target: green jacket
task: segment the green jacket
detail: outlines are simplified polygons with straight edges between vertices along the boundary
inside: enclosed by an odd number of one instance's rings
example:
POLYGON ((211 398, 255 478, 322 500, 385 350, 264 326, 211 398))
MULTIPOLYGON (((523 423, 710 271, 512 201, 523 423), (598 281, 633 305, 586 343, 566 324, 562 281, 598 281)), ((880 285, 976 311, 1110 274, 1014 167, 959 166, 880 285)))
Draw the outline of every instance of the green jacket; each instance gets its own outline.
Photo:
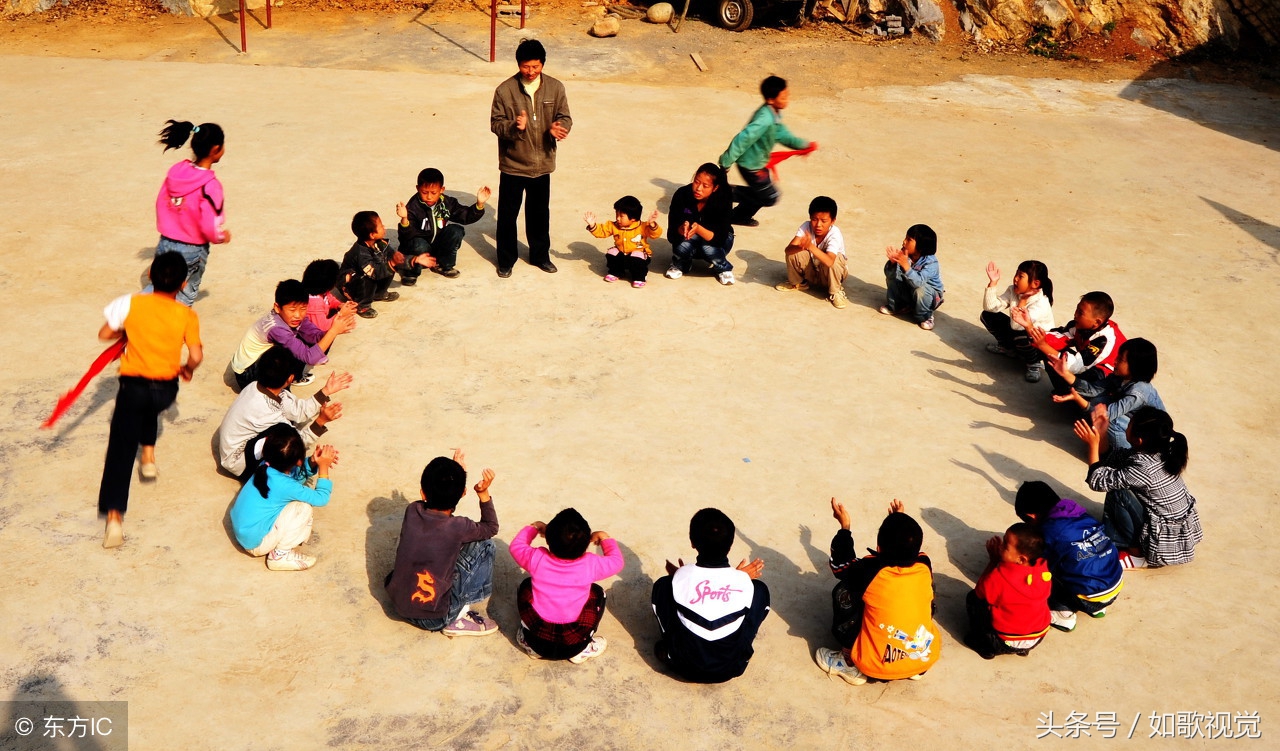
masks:
POLYGON ((764 104, 754 114, 749 122, 733 139, 726 150, 719 158, 719 165, 724 169, 736 163, 744 169, 755 171, 764 169, 775 144, 779 142, 792 149, 801 149, 807 147, 809 142, 794 135, 781 121, 781 113, 776 111, 769 104, 764 104))

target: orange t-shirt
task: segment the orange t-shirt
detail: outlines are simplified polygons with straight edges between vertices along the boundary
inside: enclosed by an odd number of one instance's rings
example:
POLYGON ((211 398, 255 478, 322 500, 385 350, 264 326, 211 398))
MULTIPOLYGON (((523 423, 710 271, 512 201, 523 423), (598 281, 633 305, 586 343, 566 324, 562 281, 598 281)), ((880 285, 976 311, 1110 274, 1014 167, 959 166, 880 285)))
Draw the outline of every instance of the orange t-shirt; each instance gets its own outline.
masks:
POLYGON ((155 294, 135 294, 129 300, 128 312, 122 325, 128 342, 120 363, 120 375, 140 377, 155 380, 171 380, 177 377, 182 363, 182 348, 184 343, 189 347, 200 345, 198 317, 194 311, 171 298, 155 294))
POLYGON ((938 660, 941 645, 937 626, 933 623, 931 609, 933 596, 931 570, 921 561, 908 567, 884 567, 868 586, 863 597, 864 612, 861 630, 852 650, 855 665, 867 676, 883 680, 903 679, 926 671, 938 660))

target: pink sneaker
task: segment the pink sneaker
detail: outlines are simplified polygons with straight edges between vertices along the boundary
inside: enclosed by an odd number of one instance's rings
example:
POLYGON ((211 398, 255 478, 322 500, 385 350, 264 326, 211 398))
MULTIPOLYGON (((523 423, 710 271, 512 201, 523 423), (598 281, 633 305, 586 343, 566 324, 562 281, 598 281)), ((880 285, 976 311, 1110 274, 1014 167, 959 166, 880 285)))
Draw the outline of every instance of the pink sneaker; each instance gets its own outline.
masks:
POLYGON ((602 279, 607 283, 612 283, 618 281, 620 278, 612 274, 606 274, 602 279))
POLYGON ((638 289, 642 288, 646 286, 646 281, 632 281, 632 287, 638 289))
POLYGON ((467 636, 484 636, 497 632, 498 626, 494 621, 474 611, 468 611, 444 628, 442 633, 448 637, 467 636))

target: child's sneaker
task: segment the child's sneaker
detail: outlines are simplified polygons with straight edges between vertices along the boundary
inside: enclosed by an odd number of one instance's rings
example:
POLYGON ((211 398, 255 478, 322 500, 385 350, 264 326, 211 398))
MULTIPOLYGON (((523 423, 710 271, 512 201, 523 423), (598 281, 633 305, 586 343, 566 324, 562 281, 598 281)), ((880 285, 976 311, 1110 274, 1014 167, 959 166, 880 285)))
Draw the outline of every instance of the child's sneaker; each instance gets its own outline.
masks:
POLYGON ((268 554, 266 561, 267 569, 274 571, 299 571, 308 569, 314 566, 317 561, 317 557, 299 553, 296 549, 283 552, 278 550, 268 554), (280 556, 276 557, 279 552, 280 556))
POLYGON ((602 636, 594 636, 589 644, 579 653, 569 658, 569 662, 575 664, 581 664, 602 654, 607 649, 607 639, 602 636))
POLYGON ((852 685, 862 685, 867 682, 867 678, 857 667, 846 662, 842 652, 823 647, 816 650, 815 659, 819 667, 829 675, 835 675, 852 685))
POLYGON ((919 681, 923 679, 928 671, 925 671, 908 677, 907 680, 914 681, 919 681))
POLYGON ((612 283, 618 281, 619 277, 615 275, 611 274, 606 274, 602 279, 607 283, 612 283))
POLYGON ((837 291, 828 298, 832 305, 837 309, 843 309, 847 307, 848 303, 846 295, 843 291, 837 291))
POLYGON ((1016 353, 1013 349, 1004 347, 998 342, 988 342, 986 345, 986 350, 993 354, 1002 355, 1010 357, 1014 357, 1016 353))
POLYGON ((883 305, 878 308, 878 312, 881 314, 890 316, 895 315, 895 311, 887 305, 883 305))
POLYGON ((315 379, 315 374, 311 372, 307 372, 300 378, 294 381, 293 385, 304 386, 311 384, 315 379))
POLYGON ((1044 371, 1044 363, 1037 362, 1026 365, 1025 380, 1030 383, 1036 383, 1040 381, 1044 371))
POLYGON ((157 465, 153 462, 144 462, 139 465, 139 475, 141 480, 146 481, 156 481, 158 474, 157 465))
POLYGON ((400 296, 398 292, 394 291, 388 291, 374 297, 374 300, 380 302, 390 302, 398 300, 400 296))
POLYGON ((372 319, 378 317, 378 312, 370 306, 364 306, 362 307, 358 307, 357 311, 357 315, 366 319, 372 319))
POLYGON ((644 288, 646 286, 646 282, 637 280, 632 282, 632 287, 638 289, 644 288))
POLYGON ((516 644, 520 648, 532 659, 539 660, 543 658, 528 645, 525 639, 523 625, 517 628, 515 640, 516 644))
POLYGON ((919 323, 919 327, 924 330, 929 331, 933 330, 935 324, 933 315, 924 321, 919 323))
POLYGON ((795 290, 802 291, 808 289, 808 284, 803 281, 794 284, 789 281, 786 281, 775 285, 775 289, 781 291, 791 291, 795 290))
POLYGON ((729 286, 734 284, 736 280, 735 279, 732 271, 726 271, 718 274, 717 279, 719 283, 725 286, 729 286))
POLYGON ((1072 611, 1067 611, 1051 610, 1051 626, 1063 632, 1070 632, 1075 629, 1077 622, 1077 614, 1072 611))
POLYGON ((1125 551, 1120 551, 1119 558, 1123 569, 1142 569, 1148 566, 1146 558, 1132 555, 1125 551))
POLYGON ((103 549, 111 549, 119 547, 123 544, 124 540, 122 529, 122 522, 116 519, 109 519, 106 523, 104 534, 103 545, 103 549))
POLYGON ((449 637, 464 636, 484 636, 497 632, 498 626, 494 621, 474 611, 468 611, 443 629, 442 633, 449 637))
POLYGON ((683 272, 677 265, 672 265, 667 270, 664 275, 667 279, 678 279, 683 276, 683 272))
POLYGON ((1093 618, 1097 619, 1100 618, 1104 618, 1106 615, 1106 607, 1099 610, 1089 614, 1093 618))

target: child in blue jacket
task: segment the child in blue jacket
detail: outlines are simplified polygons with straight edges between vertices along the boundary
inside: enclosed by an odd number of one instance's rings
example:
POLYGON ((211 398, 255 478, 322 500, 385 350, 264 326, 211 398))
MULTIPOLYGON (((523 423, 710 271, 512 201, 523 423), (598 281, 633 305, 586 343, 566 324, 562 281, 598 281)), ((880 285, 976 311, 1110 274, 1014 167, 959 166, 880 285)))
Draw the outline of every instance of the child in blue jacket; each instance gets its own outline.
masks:
POLYGON ((927 225, 917 224, 910 227, 900 248, 887 247, 886 252, 887 261, 884 268, 887 290, 887 302, 878 309, 881 314, 892 315, 909 310, 920 327, 925 330, 932 330, 934 326, 933 312, 942 304, 944 291, 936 256, 937 246, 937 234, 927 225))
POLYGON ((1053 577, 1053 587, 1050 599, 1051 625, 1062 631, 1073 631, 1077 622, 1076 611, 1084 612, 1095 618, 1103 618, 1107 607, 1115 601, 1123 586, 1122 567, 1116 548, 1100 524, 1072 499, 1063 499, 1044 481, 1030 481, 1022 484, 1016 496, 1015 511, 1022 521, 1039 525, 1044 537, 1046 558, 1053 577))

